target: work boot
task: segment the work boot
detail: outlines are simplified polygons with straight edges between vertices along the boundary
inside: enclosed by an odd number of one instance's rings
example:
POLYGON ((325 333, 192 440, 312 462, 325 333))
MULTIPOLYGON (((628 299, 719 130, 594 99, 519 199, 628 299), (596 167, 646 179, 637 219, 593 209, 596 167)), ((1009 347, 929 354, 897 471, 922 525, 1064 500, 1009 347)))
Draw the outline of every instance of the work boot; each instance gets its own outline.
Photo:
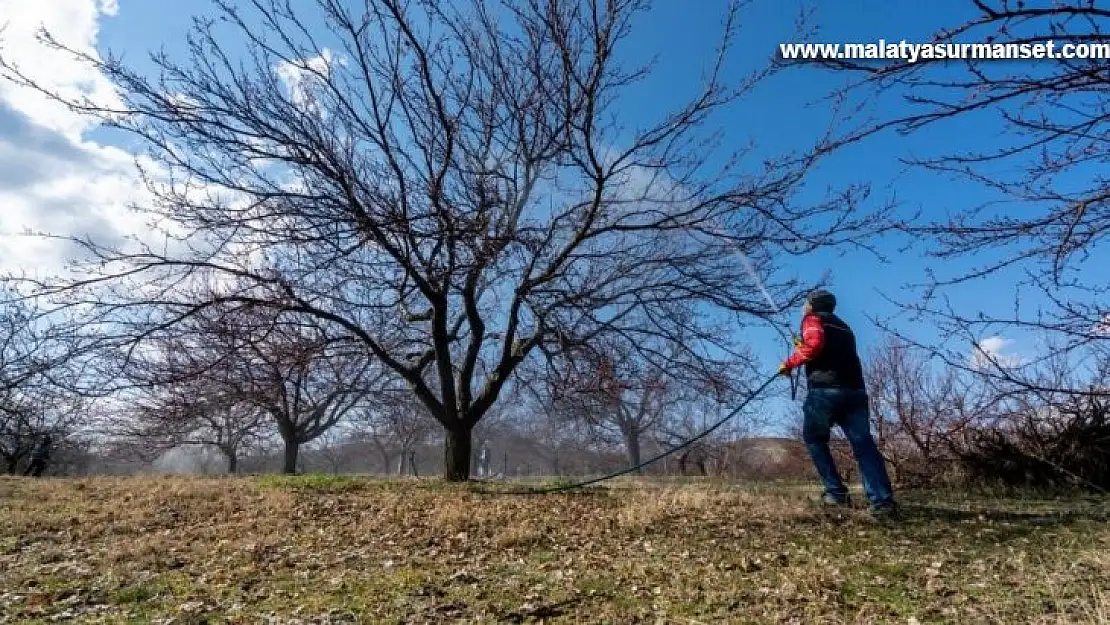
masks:
POLYGON ((826 492, 821 495, 818 501, 823 507, 838 508, 845 508, 850 507, 851 504, 849 495, 846 495, 839 497, 830 493, 826 492))
POLYGON ((869 509, 870 516, 875 520, 881 522, 888 522, 901 520, 902 516, 897 506, 893 503, 878 505, 872 505, 869 509))

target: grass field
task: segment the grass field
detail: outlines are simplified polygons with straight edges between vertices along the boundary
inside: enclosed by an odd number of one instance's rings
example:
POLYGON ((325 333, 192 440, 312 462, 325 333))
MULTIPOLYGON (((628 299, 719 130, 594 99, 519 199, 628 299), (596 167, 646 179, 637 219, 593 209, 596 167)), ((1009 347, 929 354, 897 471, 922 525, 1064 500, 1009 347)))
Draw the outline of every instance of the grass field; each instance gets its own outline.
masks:
POLYGON ((1110 500, 1105 498, 963 497, 933 493, 904 494, 905 520, 892 526, 874 523, 861 511, 835 516, 811 506, 807 489, 696 484, 625 484, 596 492, 542 496, 490 495, 436 481, 393 481, 305 476, 222 479, 155 478, 44 480, 0 478, 0 622, 285 623, 581 622, 586 623, 1109 623, 1110 615, 1110 500))

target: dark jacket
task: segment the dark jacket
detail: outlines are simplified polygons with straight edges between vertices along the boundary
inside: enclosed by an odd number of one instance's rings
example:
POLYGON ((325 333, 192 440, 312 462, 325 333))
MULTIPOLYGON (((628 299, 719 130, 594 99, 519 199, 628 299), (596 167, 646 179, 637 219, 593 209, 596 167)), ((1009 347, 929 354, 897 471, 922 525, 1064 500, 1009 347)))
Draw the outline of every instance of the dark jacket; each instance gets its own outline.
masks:
POLYGON ((797 350, 783 365, 791 370, 804 363, 808 388, 841 388, 857 390, 865 390, 865 384, 861 362, 859 358, 854 334, 849 326, 835 314, 821 312, 808 314, 802 322, 802 341, 797 350))
POLYGON ((50 450, 51 442, 49 438, 45 438, 39 442, 33 450, 31 454, 31 461, 37 461, 44 462, 48 460, 50 456, 50 450))

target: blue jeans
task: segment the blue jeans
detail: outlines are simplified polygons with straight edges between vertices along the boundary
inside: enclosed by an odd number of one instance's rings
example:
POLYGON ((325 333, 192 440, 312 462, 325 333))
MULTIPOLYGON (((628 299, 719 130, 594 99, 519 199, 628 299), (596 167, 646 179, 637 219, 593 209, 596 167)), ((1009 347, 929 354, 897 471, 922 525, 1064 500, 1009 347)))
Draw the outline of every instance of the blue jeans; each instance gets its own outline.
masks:
POLYGON ((842 500, 847 497, 848 491, 835 464, 829 445, 832 426, 839 425, 849 442, 859 467, 865 493, 872 507, 882 507, 894 504, 894 497, 884 461, 871 434, 868 397, 865 391, 833 388, 809 389, 803 405, 803 439, 827 493, 842 500))

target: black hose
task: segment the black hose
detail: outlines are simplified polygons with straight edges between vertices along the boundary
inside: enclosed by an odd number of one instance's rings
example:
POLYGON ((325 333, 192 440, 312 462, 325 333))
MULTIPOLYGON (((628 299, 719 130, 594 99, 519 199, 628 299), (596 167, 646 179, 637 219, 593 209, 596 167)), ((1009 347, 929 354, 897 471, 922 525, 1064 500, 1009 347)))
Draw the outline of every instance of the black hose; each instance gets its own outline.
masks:
POLYGON ((544 488, 532 488, 508 491, 476 491, 485 494, 533 495, 554 493, 572 490, 604 481, 630 473, 650 465, 667 456, 686 447, 710 434, 738 414, 753 400, 779 377, 778 372, 768 379, 735 408, 725 416, 710 427, 693 437, 672 448, 641 463, 595 478, 575 483, 544 488))

